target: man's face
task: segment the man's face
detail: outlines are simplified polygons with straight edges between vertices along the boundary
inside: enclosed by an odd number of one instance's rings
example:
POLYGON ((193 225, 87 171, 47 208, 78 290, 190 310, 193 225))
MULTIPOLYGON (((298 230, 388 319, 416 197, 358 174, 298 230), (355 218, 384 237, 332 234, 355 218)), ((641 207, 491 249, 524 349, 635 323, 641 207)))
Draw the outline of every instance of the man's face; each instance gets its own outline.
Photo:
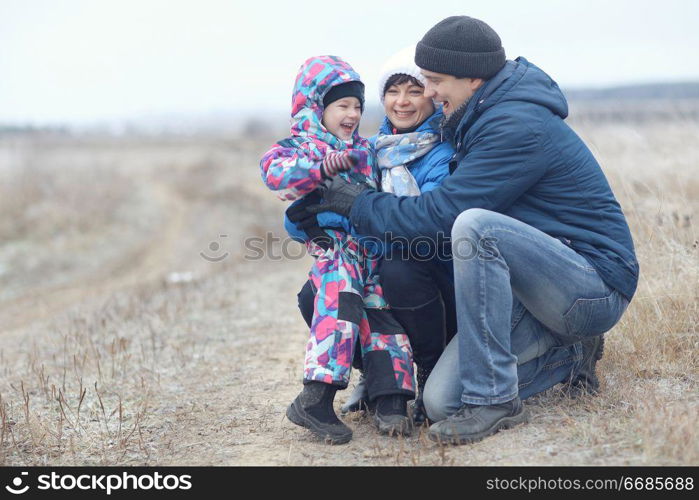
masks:
POLYGON ((483 83, 483 79, 465 78, 457 78, 452 75, 432 72, 421 68, 421 72, 426 80, 425 90, 424 93, 425 97, 431 98, 438 104, 442 104, 444 113, 447 117, 473 96, 476 91, 483 83))
POLYGON ((355 97, 346 97, 333 102, 324 109, 322 123, 328 131, 340 139, 348 142, 352 137, 354 131, 358 128, 361 117, 361 105, 359 100, 355 97))

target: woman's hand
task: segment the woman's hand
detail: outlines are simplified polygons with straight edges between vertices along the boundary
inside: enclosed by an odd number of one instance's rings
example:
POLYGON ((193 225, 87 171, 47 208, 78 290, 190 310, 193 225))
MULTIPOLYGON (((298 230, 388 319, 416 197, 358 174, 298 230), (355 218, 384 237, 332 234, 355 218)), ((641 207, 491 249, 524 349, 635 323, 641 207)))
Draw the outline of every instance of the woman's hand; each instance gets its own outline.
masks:
POLYGON ((321 199, 317 190, 308 194, 303 198, 295 203, 286 210, 286 216, 299 230, 303 230, 311 241, 313 241, 323 248, 327 249, 331 243, 330 239, 320 226, 317 219, 317 214, 308 212, 307 210, 308 206, 319 203, 321 199))
POLYGON ((309 215, 305 209, 309 206, 318 204, 321 199, 317 190, 309 193, 299 200, 293 203, 286 211, 286 215, 290 221, 294 223, 298 228, 298 223, 307 218, 309 215))

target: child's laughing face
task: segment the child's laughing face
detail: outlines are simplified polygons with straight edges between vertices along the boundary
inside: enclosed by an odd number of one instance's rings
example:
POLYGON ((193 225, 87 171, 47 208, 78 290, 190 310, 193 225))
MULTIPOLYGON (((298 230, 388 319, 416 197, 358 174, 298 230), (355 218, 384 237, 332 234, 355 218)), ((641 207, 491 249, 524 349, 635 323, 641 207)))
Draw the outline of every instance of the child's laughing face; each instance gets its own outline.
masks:
POLYGON ((354 132, 358 128, 362 113, 360 101, 355 97, 345 97, 331 103, 324 109, 322 123, 329 132, 344 141, 350 141, 354 132))

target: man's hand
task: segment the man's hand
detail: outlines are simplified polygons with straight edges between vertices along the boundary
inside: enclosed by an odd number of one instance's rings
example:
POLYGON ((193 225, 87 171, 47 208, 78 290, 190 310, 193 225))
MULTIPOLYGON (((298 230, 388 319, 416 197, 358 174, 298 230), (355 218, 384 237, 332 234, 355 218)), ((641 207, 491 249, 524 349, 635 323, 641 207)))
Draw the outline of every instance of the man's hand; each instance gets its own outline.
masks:
POLYGON ((352 184, 339 177, 335 177, 325 181, 318 189, 323 199, 322 203, 315 205, 310 205, 306 207, 307 212, 315 214, 326 211, 331 211, 349 218, 350 212, 353 204, 358 195, 370 188, 366 185, 362 184, 352 184))

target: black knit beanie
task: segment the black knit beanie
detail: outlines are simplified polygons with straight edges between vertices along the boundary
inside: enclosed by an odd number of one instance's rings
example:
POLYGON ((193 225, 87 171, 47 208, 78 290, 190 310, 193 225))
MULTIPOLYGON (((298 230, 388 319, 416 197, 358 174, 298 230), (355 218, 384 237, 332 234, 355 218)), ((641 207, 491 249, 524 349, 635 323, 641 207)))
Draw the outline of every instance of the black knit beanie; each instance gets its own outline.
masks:
POLYGON ((360 102, 362 113, 364 109, 364 84, 359 81, 351 81, 334 86, 327 92, 323 98, 323 106, 326 107, 336 101, 345 97, 356 97, 360 102))
POLYGON ((495 75, 505 64, 506 60, 505 54, 500 38, 494 30, 484 22, 467 16, 451 16, 439 22, 427 32, 417 45, 415 55, 415 64, 421 68, 434 72, 452 75, 458 78, 477 78, 488 79, 495 75))

